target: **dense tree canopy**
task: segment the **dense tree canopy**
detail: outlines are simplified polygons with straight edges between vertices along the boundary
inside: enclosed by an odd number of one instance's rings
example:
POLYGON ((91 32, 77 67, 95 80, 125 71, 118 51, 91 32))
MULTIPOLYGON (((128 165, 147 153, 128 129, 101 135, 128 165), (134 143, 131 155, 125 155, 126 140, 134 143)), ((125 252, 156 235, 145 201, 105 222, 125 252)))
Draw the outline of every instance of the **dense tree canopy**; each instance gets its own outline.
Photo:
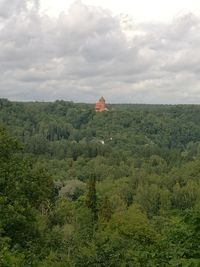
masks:
POLYGON ((190 105, 109 105, 109 112, 95 113, 93 105, 61 101, 50 103, 27 103, 11 102, 5 99, 0 99, 0 159, 0 266, 5 267, 19 266, 58 267, 75 266, 79 267, 118 266, 153 266, 200 266, 200 106, 190 105))

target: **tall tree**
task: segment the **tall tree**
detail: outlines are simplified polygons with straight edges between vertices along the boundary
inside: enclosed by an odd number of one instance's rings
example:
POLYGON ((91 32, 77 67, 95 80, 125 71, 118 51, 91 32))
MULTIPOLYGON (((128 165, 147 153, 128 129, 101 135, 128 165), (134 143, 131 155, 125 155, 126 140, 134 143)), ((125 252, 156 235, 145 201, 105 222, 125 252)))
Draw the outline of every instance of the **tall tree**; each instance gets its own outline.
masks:
POLYGON ((96 221, 98 217, 97 207, 97 203, 96 186, 96 176, 95 174, 91 174, 88 182, 88 191, 86 201, 87 206, 91 211, 93 214, 94 221, 96 221))

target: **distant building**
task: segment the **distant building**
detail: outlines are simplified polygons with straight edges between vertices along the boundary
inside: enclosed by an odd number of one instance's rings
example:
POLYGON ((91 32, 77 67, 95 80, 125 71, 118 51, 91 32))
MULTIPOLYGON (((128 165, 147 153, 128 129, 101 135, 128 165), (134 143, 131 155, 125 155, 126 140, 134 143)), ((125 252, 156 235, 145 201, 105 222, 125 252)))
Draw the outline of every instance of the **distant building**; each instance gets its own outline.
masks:
POLYGON ((96 112, 100 112, 107 111, 109 110, 107 109, 104 97, 102 96, 96 104, 95 108, 96 112))

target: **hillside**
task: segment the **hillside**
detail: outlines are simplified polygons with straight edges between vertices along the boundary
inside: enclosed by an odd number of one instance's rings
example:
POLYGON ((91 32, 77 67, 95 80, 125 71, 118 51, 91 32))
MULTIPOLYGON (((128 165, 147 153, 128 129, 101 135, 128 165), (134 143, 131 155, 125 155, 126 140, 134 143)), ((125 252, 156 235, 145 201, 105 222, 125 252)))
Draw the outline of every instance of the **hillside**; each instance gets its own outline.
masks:
POLYGON ((0 98, 0 207, 2 211, 0 229, 1 253, 0 266, 95 266, 200 266, 200 234, 199 230, 200 208, 200 105, 109 105, 109 111, 96 113, 92 104, 76 103, 64 101, 46 102, 13 102, 0 98))

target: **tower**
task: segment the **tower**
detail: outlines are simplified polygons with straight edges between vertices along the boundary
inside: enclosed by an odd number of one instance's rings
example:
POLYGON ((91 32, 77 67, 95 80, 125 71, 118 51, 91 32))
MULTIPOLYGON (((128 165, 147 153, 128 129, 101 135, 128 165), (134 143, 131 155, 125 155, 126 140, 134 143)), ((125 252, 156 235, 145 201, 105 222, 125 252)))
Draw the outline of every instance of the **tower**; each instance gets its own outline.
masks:
POLYGON ((106 105, 104 97, 102 96, 96 104, 95 108, 96 112, 102 112, 108 110, 106 107, 106 105))

